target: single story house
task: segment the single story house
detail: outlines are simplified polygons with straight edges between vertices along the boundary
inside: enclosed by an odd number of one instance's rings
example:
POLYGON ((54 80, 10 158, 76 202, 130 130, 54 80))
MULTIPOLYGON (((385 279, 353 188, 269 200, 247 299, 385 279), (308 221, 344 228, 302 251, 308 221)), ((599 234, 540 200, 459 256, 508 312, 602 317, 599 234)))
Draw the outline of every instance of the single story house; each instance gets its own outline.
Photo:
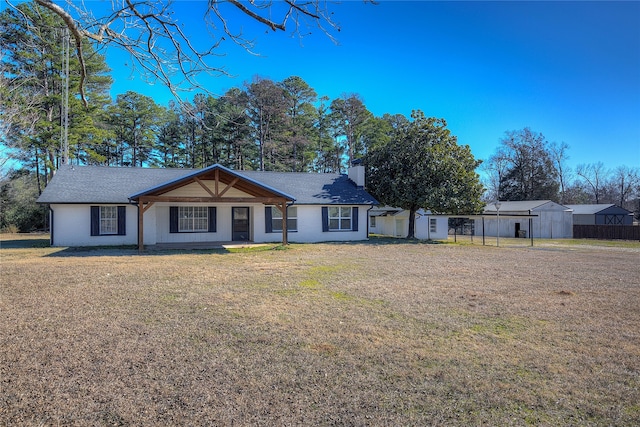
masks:
MULTIPOLYGON (((369 232, 377 234, 398 237, 406 237, 408 233, 409 219, 410 212, 399 208, 387 207, 375 207, 369 211, 369 232)), ((415 236, 417 239, 430 240, 446 240, 448 237, 448 217, 441 215, 434 215, 430 212, 422 209, 416 212, 415 229, 415 236)))
POLYGON ((580 204, 578 205, 567 205, 573 212, 573 225, 633 225, 633 213, 621 207, 611 204, 580 204))
POLYGON ((486 205, 483 211, 484 219, 476 217, 474 227, 475 235, 482 235, 484 229, 485 236, 516 237, 552 238, 572 238, 573 232, 572 211, 567 207, 548 200, 540 200, 536 201, 501 201, 498 210, 494 203, 486 205), (487 215, 492 216, 488 220, 487 215))
POLYGON ((67 166, 58 170, 37 201, 50 207, 51 245, 56 246, 132 245, 142 246, 170 243, 249 242, 286 242, 355 241, 368 239, 368 210, 378 203, 364 188, 364 167, 360 165, 350 168, 349 175, 335 174, 235 171, 217 164, 203 169, 180 169, 128 168, 93 166, 67 166))

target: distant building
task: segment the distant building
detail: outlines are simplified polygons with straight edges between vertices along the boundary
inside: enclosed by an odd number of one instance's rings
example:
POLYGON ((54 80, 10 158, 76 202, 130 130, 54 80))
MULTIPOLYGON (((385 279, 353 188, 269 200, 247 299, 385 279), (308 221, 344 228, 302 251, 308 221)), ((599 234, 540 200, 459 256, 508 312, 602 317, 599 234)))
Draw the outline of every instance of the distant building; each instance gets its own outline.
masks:
MULTIPOLYGON (((484 226, 484 235, 493 236, 508 237, 525 237, 544 238, 573 238, 573 231, 572 212, 568 207, 548 200, 539 200, 537 201, 501 201, 499 210, 500 220, 498 225, 497 216, 498 211, 495 204, 489 204, 484 208, 483 215, 496 215, 496 219, 487 220, 485 217, 484 226)), ((475 235, 482 235, 483 231, 482 219, 476 219, 475 230, 475 235)))
POLYGON ((633 225, 633 213, 621 207, 611 204, 582 204, 580 205, 567 205, 573 212, 573 225, 633 225))

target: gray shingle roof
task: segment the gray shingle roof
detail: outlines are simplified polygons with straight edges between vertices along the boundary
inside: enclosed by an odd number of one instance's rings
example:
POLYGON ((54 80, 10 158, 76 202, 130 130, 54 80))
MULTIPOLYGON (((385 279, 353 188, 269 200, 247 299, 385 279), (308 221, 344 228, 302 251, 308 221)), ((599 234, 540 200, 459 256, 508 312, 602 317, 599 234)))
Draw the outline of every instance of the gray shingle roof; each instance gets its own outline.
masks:
MULTIPOLYGON (((167 169, 90 166, 73 166, 59 169, 38 200, 42 204, 61 203, 77 204, 86 203, 108 203, 121 204, 128 203, 131 196, 193 174, 199 170, 173 168, 167 169)), ((363 189, 358 189, 346 175, 334 174, 300 173, 247 171, 232 171, 237 174, 294 197, 297 204, 360 204, 374 205, 378 202, 363 189)))
POLYGON ((613 206, 613 204, 580 204, 576 205, 567 205, 567 207, 573 210, 573 214, 595 214, 613 206))
MULTIPOLYGON (((554 204, 554 202, 547 200, 533 200, 529 201, 501 201, 500 212, 527 212, 533 210, 542 206, 546 204, 554 204)), ((485 206, 484 211, 485 213, 490 212, 496 212, 496 208, 494 204, 490 203, 485 206)))

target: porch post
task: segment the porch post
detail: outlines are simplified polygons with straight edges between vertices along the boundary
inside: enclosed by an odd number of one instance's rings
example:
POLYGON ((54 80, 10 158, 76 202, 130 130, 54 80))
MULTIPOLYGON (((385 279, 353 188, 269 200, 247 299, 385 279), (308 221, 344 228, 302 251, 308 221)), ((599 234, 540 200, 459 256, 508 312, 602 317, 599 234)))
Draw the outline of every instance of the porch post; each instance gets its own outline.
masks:
POLYGON ((287 224, 288 220, 287 215, 287 204, 286 200, 283 200, 282 203, 282 235, 282 245, 288 245, 288 235, 287 224))
POLYGON ((275 204, 275 205, 282 213, 282 245, 288 245, 288 240, 287 233, 288 235, 287 224, 287 203, 286 199, 284 199, 280 202, 275 204))
POLYGON ((138 201, 138 248, 141 253, 144 249, 144 214, 150 207, 154 205, 154 202, 148 201, 145 206, 145 203, 141 197, 138 201))
POLYGON ((140 198, 138 201, 138 249, 141 253, 144 249, 144 233, 143 231, 144 223, 143 219, 144 215, 144 206, 143 202, 140 198))

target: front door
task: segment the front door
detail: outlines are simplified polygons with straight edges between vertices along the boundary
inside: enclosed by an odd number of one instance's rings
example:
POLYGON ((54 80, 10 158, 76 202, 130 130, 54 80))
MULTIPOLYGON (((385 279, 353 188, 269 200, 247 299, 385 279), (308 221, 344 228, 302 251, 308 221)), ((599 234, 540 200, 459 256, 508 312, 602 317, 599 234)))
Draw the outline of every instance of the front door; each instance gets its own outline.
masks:
POLYGON ((250 241, 249 212, 249 207, 232 207, 232 241, 250 241))

